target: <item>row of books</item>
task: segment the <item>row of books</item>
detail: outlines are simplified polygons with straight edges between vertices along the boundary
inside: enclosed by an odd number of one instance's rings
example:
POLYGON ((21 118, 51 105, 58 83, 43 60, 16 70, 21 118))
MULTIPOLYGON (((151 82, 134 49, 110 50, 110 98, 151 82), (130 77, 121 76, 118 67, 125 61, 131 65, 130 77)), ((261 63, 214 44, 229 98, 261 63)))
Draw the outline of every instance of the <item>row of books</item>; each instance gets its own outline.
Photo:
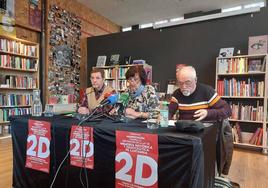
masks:
POLYGON ((126 90, 127 86, 127 81, 125 80, 119 80, 118 85, 118 90, 122 90, 120 91, 125 90, 126 90))
POLYGON ((12 115, 18 115, 31 114, 31 108, 7 108, 3 109, 0 109, 0 122, 4 122, 8 121, 8 117, 12 115))
POLYGON ((113 87, 111 88, 116 88, 116 81, 114 80, 105 80, 105 85, 108 86, 113 87))
POLYGON ((233 134, 233 138, 234 142, 241 143, 245 143, 253 145, 261 146, 262 144, 263 132, 263 128, 258 127, 254 133, 252 133, 242 132, 240 127, 239 123, 237 123, 233 126, 232 130, 233 134))
POLYGON ((261 121, 265 120, 263 118, 264 114, 264 110, 263 106, 259 106, 258 100, 256 106, 249 105, 235 104, 230 103, 231 109, 232 109, 232 113, 231 118, 234 119, 238 120, 255 121, 261 121))
POLYGON ((33 59, 17 57, 8 55, 0 55, 0 67, 13 68, 25 70, 36 70, 37 60, 38 59, 33 59))
POLYGON ((238 80, 235 78, 228 79, 224 78, 223 80, 218 80, 217 83, 217 91, 219 95, 224 96, 256 96, 263 97, 264 95, 264 81, 256 81, 249 78, 248 77, 247 81, 243 80, 238 80))
POLYGON ((115 79, 116 77, 116 69, 104 69, 104 78, 107 79, 112 79, 110 78, 115 79))
POLYGON ((31 105, 32 103, 32 94, 15 94, 9 93, 3 94, 5 93, 0 93, 0 106, 9 106, 26 105, 31 105))
POLYGON ((28 45, 20 42, 6 39, 0 39, 0 50, 4 52, 9 52, 23 55, 36 57, 37 53, 37 47, 32 45, 28 45))
POLYGON ((242 58, 236 58, 222 59, 218 59, 218 72, 219 74, 234 73, 239 73, 258 72, 264 72, 265 70, 265 58, 252 59, 244 58, 240 57, 242 58))
POLYGON ((123 68, 119 68, 118 71, 118 78, 121 79, 125 79, 125 74, 129 68, 127 67, 123 68))
POLYGON ((32 89, 37 88, 37 79, 38 78, 29 76, 15 75, 1 75, 0 78, 0 89, 1 87, 10 88, 27 88, 32 89))

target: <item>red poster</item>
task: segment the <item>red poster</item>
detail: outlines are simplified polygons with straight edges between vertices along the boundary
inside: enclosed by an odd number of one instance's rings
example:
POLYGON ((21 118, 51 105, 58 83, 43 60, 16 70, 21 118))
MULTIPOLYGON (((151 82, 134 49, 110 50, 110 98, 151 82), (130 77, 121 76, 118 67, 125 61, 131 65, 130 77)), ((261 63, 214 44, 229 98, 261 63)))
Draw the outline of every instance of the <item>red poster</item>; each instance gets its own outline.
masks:
POLYGON ((116 183, 115 181, 116 188, 121 188, 125 187, 132 188, 158 188, 158 135, 153 134, 139 133, 123 131, 116 131, 116 155, 115 159, 116 183))
POLYGON ((27 142, 26 163, 26 167, 44 172, 49 173, 50 161, 50 148, 51 132, 50 128, 51 126, 50 122, 49 122, 34 120, 29 119, 28 124, 28 135, 27 142))
POLYGON ((71 148, 70 155, 70 161, 71 165, 79 167, 85 167, 91 169, 95 168, 94 167, 94 147, 93 132, 93 128, 89 127, 76 126, 72 126, 70 140, 70 150, 71 148))

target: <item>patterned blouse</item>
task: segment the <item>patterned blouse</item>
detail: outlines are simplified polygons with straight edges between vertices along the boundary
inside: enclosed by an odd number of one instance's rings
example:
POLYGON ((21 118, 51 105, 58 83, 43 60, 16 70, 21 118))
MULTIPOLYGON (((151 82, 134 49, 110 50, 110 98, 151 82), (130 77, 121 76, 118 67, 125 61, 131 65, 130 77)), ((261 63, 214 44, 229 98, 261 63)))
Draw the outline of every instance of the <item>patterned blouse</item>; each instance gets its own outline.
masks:
POLYGON ((159 101, 154 88, 150 85, 145 85, 145 86, 142 92, 139 96, 135 97, 133 97, 133 93, 130 92, 130 90, 125 91, 127 92, 131 95, 130 96, 129 102, 127 108, 131 108, 138 112, 147 112, 152 111, 159 110, 159 101))

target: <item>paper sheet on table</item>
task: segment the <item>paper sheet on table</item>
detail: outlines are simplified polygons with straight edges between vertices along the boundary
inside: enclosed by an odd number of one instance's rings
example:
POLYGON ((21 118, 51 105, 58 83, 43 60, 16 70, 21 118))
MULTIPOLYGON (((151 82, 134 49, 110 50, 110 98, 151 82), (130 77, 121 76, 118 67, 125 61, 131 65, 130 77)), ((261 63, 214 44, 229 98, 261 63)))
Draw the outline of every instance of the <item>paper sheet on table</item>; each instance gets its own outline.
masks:
MULTIPOLYGON (((168 125, 171 126, 175 126, 175 120, 169 120, 169 121, 168 125)), ((148 122, 151 123, 156 123, 157 120, 155 119, 148 119, 148 122)), ((147 123, 147 120, 141 122, 146 123, 147 123)))

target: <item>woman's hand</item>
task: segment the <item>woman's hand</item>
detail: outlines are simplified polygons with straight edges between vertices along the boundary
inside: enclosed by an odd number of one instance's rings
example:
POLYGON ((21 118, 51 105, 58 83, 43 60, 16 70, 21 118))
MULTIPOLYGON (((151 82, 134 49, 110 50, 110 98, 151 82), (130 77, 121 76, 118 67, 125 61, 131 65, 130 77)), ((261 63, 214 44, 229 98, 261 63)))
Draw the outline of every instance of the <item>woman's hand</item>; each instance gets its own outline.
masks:
POLYGON ((78 109, 78 113, 83 114, 89 114, 89 109, 85 107, 79 107, 78 109))
POLYGON ((129 117, 133 119, 140 118, 147 118, 148 117, 148 113, 142 112, 136 112, 134 109, 130 108, 126 108, 125 113, 126 117, 129 117))
POLYGON ((140 114, 140 112, 136 112, 134 109, 130 108, 126 108, 125 111, 126 118, 127 117, 134 119, 138 118, 140 114))

